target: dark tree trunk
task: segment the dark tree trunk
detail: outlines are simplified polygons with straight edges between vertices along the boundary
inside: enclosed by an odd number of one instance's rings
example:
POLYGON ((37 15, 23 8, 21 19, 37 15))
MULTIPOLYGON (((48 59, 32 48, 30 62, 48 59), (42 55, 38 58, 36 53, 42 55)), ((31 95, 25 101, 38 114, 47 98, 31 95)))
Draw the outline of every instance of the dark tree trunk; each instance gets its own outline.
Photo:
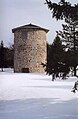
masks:
POLYGON ((74 66, 74 76, 76 76, 76 66, 74 66))
POLYGON ((75 26, 74 28, 74 76, 76 76, 76 45, 75 32, 75 26))
POLYGON ((4 63, 4 45, 2 40, 1 43, 1 48, 0 52, 1 64, 1 70, 3 73, 4 63))

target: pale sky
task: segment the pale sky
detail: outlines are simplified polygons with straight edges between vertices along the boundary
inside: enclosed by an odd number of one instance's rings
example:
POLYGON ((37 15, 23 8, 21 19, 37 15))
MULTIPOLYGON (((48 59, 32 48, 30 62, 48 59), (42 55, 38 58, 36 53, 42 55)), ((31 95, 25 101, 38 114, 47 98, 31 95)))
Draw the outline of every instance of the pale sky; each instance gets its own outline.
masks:
MULTIPOLYGON (((51 16, 51 12, 48 8, 47 5, 43 4, 45 3, 45 0, 3 0, 1 1, 0 2, 0 41, 3 40, 3 41, 5 45, 5 46, 9 46, 9 45, 13 44, 14 39, 13 38, 14 33, 13 35, 12 30, 12 29, 19 26, 24 25, 31 23, 39 26, 42 27, 46 28, 50 30, 47 34, 47 41, 50 43, 52 43, 54 38, 55 38, 56 34, 56 30, 61 30, 62 26, 60 25, 64 22, 63 21, 59 21, 57 22, 54 18, 53 20, 51 16)), ((74 3, 72 4, 78 3, 78 0, 66 0, 68 1, 74 3)), ((53 2, 57 2, 61 0, 52 0, 53 2)))

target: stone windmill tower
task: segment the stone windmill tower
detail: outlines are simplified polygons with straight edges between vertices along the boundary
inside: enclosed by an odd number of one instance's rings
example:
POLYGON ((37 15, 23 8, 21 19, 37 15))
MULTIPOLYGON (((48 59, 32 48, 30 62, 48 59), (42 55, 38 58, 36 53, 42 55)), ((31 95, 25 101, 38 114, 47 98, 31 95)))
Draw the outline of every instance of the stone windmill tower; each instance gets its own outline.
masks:
POLYGON ((50 30, 43 28, 42 28, 38 26, 30 24, 26 25, 12 29, 12 31, 14 34, 14 71, 17 72, 44 72, 44 69, 42 65, 41 64, 41 63, 45 63, 46 61, 47 50, 46 47, 46 33, 50 30))

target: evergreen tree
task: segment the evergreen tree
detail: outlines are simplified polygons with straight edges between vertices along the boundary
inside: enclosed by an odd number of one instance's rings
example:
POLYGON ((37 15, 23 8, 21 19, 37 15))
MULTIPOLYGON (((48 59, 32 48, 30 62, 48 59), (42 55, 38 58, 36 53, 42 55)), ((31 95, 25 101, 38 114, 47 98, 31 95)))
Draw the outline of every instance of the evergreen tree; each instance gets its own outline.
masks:
POLYGON ((62 42, 64 42, 66 44, 66 48, 68 51, 69 54, 70 52, 70 58, 69 56, 68 61, 70 65, 69 67, 73 68, 74 74, 75 77, 76 75, 76 68, 78 64, 78 59, 77 55, 78 47, 78 26, 75 21, 75 23, 74 23, 69 20, 68 19, 67 24, 63 25, 65 24, 61 25, 63 26, 63 31, 60 31, 56 33, 60 36, 61 36, 62 42))
POLYGON ((3 73, 4 63, 4 46, 3 41, 1 41, 0 50, 0 66, 3 73))
POLYGON ((6 48, 6 53, 5 56, 6 54, 7 67, 9 67, 13 68, 14 66, 14 46, 13 45, 8 48, 6 48))
POLYGON ((61 75, 63 79, 66 75, 67 75, 69 71, 69 67, 67 66, 65 58, 66 56, 65 48, 60 39, 57 35, 55 39, 54 40, 54 41, 52 45, 48 45, 48 49, 47 60, 47 64, 45 65, 44 63, 43 66, 47 68, 44 70, 48 73, 46 74, 52 75, 52 80, 53 80, 57 77, 61 75))
POLYGON ((3 68, 13 68, 14 64, 14 46, 13 45, 10 47, 4 47, 3 41, 1 41, 0 50, 0 67, 3 72, 3 68))
POLYGON ((60 0, 60 2, 58 3, 54 3, 50 1, 52 0, 44 0, 47 2, 44 4, 47 4, 49 9, 53 12, 50 13, 52 13, 52 17, 57 19, 58 20, 62 19, 60 20, 65 19, 65 20, 71 18, 72 21, 77 21, 78 19, 78 4, 71 5, 71 3, 64 0, 60 0))
POLYGON ((78 60, 76 56, 78 54, 77 52, 78 40, 77 42, 78 36, 78 31, 76 31, 76 25, 78 25, 78 3, 73 5, 71 5, 71 3, 64 0, 60 0, 60 2, 56 3, 51 2, 51 0, 44 0, 47 2, 44 4, 47 4, 49 9, 53 12, 50 13, 52 13, 52 17, 58 20, 65 20, 65 22, 67 22, 71 21, 71 23, 68 27, 68 25, 63 25, 63 28, 64 32, 60 32, 59 35, 60 33, 67 46, 68 48, 69 46, 69 51, 65 54, 68 56, 71 56, 71 58, 73 60, 69 61, 68 61, 71 66, 72 67, 73 67, 74 72, 74 76, 76 76, 76 68, 78 64, 78 62, 77 64, 78 60), (66 54, 70 53, 69 55, 66 54))

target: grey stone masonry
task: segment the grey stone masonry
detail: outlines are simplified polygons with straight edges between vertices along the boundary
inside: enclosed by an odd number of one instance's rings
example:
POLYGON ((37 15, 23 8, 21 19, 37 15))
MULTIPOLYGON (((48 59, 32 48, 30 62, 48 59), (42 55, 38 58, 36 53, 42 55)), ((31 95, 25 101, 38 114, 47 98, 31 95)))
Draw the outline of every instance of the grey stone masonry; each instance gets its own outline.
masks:
POLYGON ((45 29, 35 25, 29 24, 24 26, 23 26, 12 29, 12 31, 14 34, 14 71, 17 72, 37 72, 41 73, 45 72, 45 71, 42 65, 41 64, 41 63, 45 63, 46 61, 47 55, 46 40, 46 33, 50 30, 45 29))

